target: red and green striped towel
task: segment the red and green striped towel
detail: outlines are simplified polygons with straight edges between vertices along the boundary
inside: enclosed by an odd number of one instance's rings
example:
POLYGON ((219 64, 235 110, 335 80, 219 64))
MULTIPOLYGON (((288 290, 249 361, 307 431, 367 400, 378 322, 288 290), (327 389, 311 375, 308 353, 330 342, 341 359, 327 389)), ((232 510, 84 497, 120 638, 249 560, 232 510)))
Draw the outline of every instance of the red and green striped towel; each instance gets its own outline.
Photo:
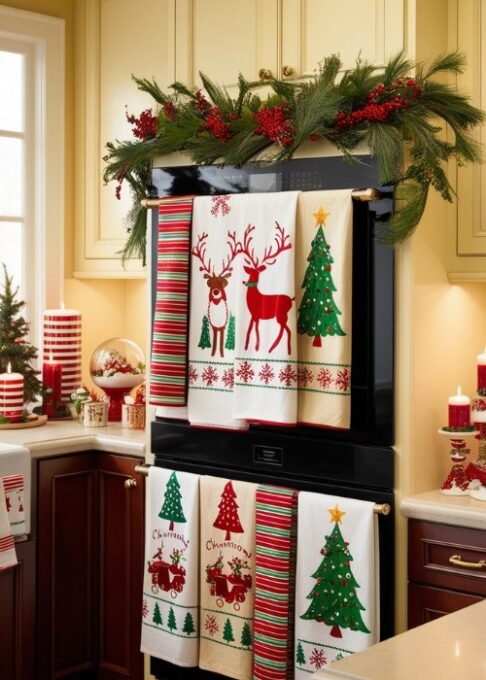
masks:
POLYGON ((150 382, 150 403, 159 406, 185 406, 187 397, 187 346, 188 324, 189 268, 191 237, 190 233, 192 217, 193 197, 184 196, 168 198, 161 203, 159 209, 156 285, 156 301, 153 325, 150 382))
POLYGON ((290 680, 293 676, 293 603, 295 576, 295 557, 297 502, 297 491, 279 487, 262 485, 258 487, 256 497, 256 558, 254 637, 254 663, 253 676, 254 680, 290 680))

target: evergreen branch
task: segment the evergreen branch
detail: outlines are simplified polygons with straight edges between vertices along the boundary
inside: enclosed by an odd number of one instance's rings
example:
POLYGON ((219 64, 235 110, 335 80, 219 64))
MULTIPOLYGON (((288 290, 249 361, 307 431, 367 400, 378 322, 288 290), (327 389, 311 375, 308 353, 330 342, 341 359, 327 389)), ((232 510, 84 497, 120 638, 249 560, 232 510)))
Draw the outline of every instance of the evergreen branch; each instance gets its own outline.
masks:
POLYGON ((168 96, 164 94, 154 79, 150 81, 144 78, 138 78, 132 74, 132 78, 136 84, 138 89, 148 94, 158 103, 162 105, 170 100, 168 96))
POLYGON ((216 84, 201 72, 199 72, 204 88, 206 91, 213 104, 223 112, 230 113, 234 112, 233 102, 226 90, 226 89, 216 84))
POLYGON ((400 243, 410 237, 418 224, 424 212, 428 193, 428 185, 423 185, 411 180, 403 180, 396 185, 395 192, 395 211, 389 221, 379 226, 376 235, 378 241, 388 245, 395 245, 400 243))
POLYGON ((457 51, 436 57, 425 72, 423 76, 424 80, 427 80, 436 75, 443 72, 462 74, 466 65, 465 55, 457 51))

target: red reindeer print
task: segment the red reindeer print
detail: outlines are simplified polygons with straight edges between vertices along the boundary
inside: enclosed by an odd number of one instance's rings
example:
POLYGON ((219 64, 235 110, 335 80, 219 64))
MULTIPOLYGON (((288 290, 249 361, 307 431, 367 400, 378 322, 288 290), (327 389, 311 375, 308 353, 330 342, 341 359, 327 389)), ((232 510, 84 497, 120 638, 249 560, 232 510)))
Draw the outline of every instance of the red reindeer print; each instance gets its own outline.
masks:
POLYGON ((248 348, 253 327, 256 335, 255 350, 259 350, 260 345, 259 322, 263 320, 275 319, 280 326, 279 333, 269 350, 270 354, 280 342, 285 330, 287 334, 287 352, 291 355, 291 331, 288 325, 288 315, 294 299, 285 294, 263 294, 258 290, 259 277, 262 272, 266 270, 266 265, 273 265, 281 253, 292 248, 290 237, 280 225, 276 222, 275 246, 271 245, 265 248, 261 261, 255 254, 252 244, 252 234, 255 227, 249 224, 245 231, 243 244, 241 246, 241 251, 245 258, 244 270, 250 277, 244 284, 247 288, 247 305, 251 318, 247 331, 245 346, 246 351, 248 348))
POLYGON ((228 232, 228 240, 229 252, 227 256, 222 262, 222 270, 216 274, 211 259, 206 261, 206 253, 208 234, 204 233, 198 236, 197 244, 192 250, 192 254, 200 260, 201 264, 199 271, 203 272, 209 289, 207 316, 209 324, 212 330, 212 347, 211 356, 215 355, 219 347, 220 356, 224 357, 224 333, 229 317, 229 313, 225 288, 228 284, 228 280, 231 276, 233 271, 231 265, 236 256, 240 253, 240 245, 236 240, 235 232, 228 232))

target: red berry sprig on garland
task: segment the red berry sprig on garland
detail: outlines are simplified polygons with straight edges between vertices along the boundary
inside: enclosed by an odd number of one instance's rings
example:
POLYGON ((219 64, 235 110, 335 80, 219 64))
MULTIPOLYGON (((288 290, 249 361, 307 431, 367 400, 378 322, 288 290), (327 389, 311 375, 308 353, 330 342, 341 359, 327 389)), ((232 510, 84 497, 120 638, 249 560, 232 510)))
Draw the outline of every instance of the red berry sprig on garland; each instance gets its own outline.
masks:
POLYGON ((341 112, 336 116, 336 129, 340 131, 347 127, 351 127, 360 123, 372 121, 386 122, 391 114, 395 111, 408 107, 411 101, 417 100, 423 90, 416 84, 415 79, 409 79, 404 83, 401 79, 397 79, 387 87, 381 83, 368 93, 366 98, 367 102, 364 106, 348 114, 341 112), (395 95, 392 99, 380 100, 395 95), (399 89, 403 93, 398 93, 399 89))
POLYGON ((255 135, 263 135, 269 138, 273 142, 281 146, 288 146, 293 143, 295 131, 292 123, 288 118, 289 109, 287 104, 282 105, 262 108, 253 115, 259 126, 255 130, 255 135))
POLYGON ((153 114, 151 109, 147 109, 141 112, 138 118, 133 115, 129 115, 126 111, 126 117, 128 122, 133 125, 132 132, 135 137, 139 139, 144 139, 156 136, 157 132, 157 118, 153 114))
POLYGON ((211 108, 203 129, 209 131, 215 138, 224 143, 231 139, 232 135, 227 122, 224 120, 222 111, 216 106, 211 108))

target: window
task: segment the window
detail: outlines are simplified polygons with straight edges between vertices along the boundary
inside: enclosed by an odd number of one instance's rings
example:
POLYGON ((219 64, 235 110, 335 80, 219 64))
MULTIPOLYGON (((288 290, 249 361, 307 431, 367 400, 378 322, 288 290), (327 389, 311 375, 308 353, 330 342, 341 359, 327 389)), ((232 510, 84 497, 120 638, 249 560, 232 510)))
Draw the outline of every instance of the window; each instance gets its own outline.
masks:
MULTIPOLYGON (((59 19, 0 6, 0 262, 5 264, 26 303, 25 315, 31 326, 31 341, 39 347, 41 313, 47 306, 58 307, 62 296, 63 271, 64 173, 64 22, 59 19)), ((3 266, 0 275, 3 281, 3 266)))

